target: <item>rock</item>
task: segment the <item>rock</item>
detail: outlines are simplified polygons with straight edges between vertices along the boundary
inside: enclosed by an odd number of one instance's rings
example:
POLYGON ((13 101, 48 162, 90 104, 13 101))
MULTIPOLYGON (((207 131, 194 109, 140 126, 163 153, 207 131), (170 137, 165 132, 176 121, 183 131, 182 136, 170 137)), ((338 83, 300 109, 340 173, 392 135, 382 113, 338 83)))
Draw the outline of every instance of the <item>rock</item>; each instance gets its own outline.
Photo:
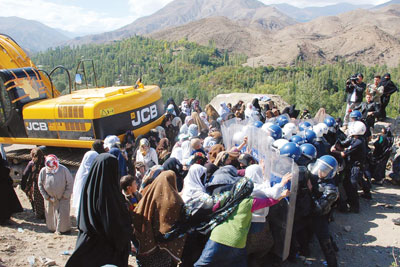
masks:
POLYGON ((347 232, 350 232, 351 230, 351 226, 344 226, 344 230, 347 232))
POLYGON ((51 266, 56 264, 55 260, 49 259, 51 258, 40 257, 40 259, 41 263, 45 266, 51 266))

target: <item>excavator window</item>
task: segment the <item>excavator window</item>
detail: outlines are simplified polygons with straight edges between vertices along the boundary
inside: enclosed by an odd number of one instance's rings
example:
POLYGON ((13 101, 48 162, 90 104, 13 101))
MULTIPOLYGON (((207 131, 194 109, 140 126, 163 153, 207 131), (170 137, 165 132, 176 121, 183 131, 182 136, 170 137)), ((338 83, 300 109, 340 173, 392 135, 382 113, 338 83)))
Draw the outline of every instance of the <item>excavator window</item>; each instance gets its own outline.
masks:
POLYGON ((37 71, 32 68, 20 68, 22 69, 0 70, 0 76, 4 83, 2 91, 8 92, 11 99, 11 103, 16 103, 17 108, 21 108, 24 104, 38 100, 47 98, 46 89, 37 71))

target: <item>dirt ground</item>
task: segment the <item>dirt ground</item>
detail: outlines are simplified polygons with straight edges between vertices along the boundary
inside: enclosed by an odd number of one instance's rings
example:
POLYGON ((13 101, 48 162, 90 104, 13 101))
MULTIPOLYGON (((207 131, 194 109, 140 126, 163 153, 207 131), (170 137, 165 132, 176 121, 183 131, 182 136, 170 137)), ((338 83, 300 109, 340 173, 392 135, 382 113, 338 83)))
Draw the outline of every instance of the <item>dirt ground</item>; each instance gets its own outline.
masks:
MULTIPOLYGON (((393 262, 392 249, 395 248, 395 253, 400 254, 400 227, 393 224, 392 219, 400 216, 400 187, 392 185, 388 182, 381 186, 374 186, 373 193, 373 200, 367 200, 361 199, 361 212, 357 214, 344 214, 336 212, 334 217, 335 221, 331 223, 330 228, 333 236, 339 248, 338 257, 340 266, 366 266, 381 267, 391 266, 393 262)), ((22 191, 16 187, 18 196, 24 208, 24 212, 12 216, 12 225, 0 227, 0 266, 29 266, 28 257, 35 256, 35 266, 46 266, 41 262, 41 258, 48 258, 55 261, 54 266, 64 266, 69 256, 64 254, 69 254, 74 250, 77 234, 76 228, 68 235, 57 236, 47 230, 45 223, 36 219, 33 214, 28 200, 22 191)), ((316 241, 314 241, 311 248, 313 256, 305 260, 299 258, 296 263, 283 263, 284 267, 309 265, 314 266, 324 266, 322 253, 316 241)), ((135 261, 132 256, 129 261, 131 265, 135 267, 135 261)), ((76 218, 72 218, 74 225, 76 218)))

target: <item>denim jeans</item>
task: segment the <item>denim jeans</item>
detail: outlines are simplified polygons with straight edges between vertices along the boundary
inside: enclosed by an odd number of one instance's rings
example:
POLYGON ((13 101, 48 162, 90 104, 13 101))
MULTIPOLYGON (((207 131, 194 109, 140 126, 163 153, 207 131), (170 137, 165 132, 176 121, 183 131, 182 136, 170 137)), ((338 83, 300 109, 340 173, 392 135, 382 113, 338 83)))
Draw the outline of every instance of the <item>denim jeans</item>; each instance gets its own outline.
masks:
POLYGON ((246 248, 236 248, 223 245, 218 243, 211 240, 209 240, 206 244, 200 257, 194 265, 195 267, 202 266, 229 267, 233 266, 238 267, 247 267, 246 248))

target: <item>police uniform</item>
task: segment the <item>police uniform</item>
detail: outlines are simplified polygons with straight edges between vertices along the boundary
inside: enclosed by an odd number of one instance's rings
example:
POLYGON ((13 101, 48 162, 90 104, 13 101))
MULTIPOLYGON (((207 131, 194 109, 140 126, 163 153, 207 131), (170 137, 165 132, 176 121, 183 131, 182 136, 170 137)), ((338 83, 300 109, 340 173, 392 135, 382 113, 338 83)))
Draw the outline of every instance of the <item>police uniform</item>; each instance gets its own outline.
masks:
POLYGON ((346 175, 343 184, 346 194, 348 198, 348 202, 350 206, 350 210, 354 212, 359 212, 359 199, 357 191, 359 183, 362 183, 362 186, 365 193, 369 193, 369 189, 363 178, 363 172, 367 154, 365 140, 361 137, 359 138, 353 138, 349 139, 349 144, 344 151, 347 159, 347 164, 346 175))
POLYGON ((291 243, 290 251, 289 260, 294 257, 299 249, 301 255, 308 256, 309 252, 308 245, 309 240, 308 235, 308 230, 311 223, 311 219, 310 215, 312 210, 312 202, 311 193, 309 189, 307 184, 309 179, 309 172, 305 166, 299 166, 298 191, 297 191, 295 211, 291 243))
POLYGON ((327 263, 329 267, 336 267, 337 263, 336 254, 333 242, 331 241, 331 237, 329 233, 329 215, 332 206, 338 198, 339 194, 333 178, 331 179, 320 179, 315 175, 311 175, 312 189, 313 210, 312 215, 312 227, 315 234, 319 242, 327 263))

